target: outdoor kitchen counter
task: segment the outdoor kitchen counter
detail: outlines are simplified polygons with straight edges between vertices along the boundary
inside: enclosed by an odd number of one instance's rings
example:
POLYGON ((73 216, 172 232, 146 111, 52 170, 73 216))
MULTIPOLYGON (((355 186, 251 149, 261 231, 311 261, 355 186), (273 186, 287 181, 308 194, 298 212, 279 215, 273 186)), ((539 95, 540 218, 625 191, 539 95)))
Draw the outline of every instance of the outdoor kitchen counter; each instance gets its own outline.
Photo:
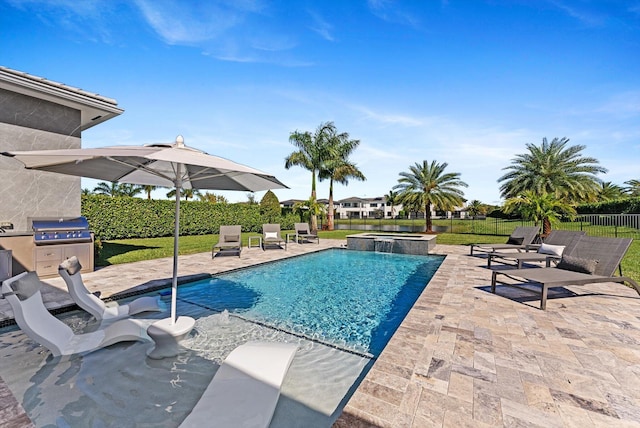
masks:
POLYGON ((34 234, 34 232, 32 231, 21 231, 5 230, 5 232, 0 232, 0 239, 3 237, 26 236, 30 236, 31 238, 34 234))

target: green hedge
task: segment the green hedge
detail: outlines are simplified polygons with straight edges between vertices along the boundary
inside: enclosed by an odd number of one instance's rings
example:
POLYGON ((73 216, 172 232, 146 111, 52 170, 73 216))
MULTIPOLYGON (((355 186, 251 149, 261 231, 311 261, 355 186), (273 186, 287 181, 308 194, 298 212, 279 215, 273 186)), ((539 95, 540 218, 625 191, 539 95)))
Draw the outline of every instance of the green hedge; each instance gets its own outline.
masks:
POLYGON ((640 214, 640 197, 633 198, 630 198, 606 202, 587 204, 583 204, 577 207, 577 212, 581 214, 640 214))
MULTIPOLYGON (((114 197, 99 195, 82 195, 81 213, 87 218, 91 229, 100 240, 172 236, 174 232, 175 200, 151 200, 127 197, 114 197)), ((256 204, 251 205, 242 203, 234 204, 215 204, 199 201, 181 201, 180 235, 193 235, 218 234, 220 225, 230 225, 241 224, 243 232, 261 232, 263 223, 280 223, 282 231, 294 229, 294 223, 299 221, 298 217, 289 213, 280 217, 279 221, 266 221, 260 213, 260 206, 256 204)))

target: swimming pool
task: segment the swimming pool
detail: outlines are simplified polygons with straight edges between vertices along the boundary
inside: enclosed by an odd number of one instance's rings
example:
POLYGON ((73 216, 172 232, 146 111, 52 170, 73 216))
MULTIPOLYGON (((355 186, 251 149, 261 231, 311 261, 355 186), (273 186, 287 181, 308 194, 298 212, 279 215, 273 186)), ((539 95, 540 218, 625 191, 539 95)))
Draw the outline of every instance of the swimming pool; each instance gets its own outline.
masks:
POLYGON ((379 355, 393 333, 442 262, 443 256, 413 256, 333 249, 226 274, 180 287, 179 299, 215 311, 227 310, 244 318, 288 332, 357 352, 379 355))
MULTIPOLYGON (((120 343, 90 354, 66 360, 51 357, 48 351, 32 342, 15 327, 0 329, 0 375, 38 426, 80 427, 91 426, 120 427, 131 426, 177 427, 196 403, 222 361, 235 346, 251 340, 281 341, 298 343, 300 347, 286 377, 271 427, 330 427, 374 360, 364 354, 378 355, 427 282, 424 269, 435 270, 442 258, 421 257, 368 253, 346 250, 330 250, 216 276, 211 280, 180 286, 177 313, 197 318, 195 330, 183 343, 185 350, 178 357, 152 361, 145 356, 152 343, 120 343), (405 294, 393 282, 405 275, 404 283, 417 278, 415 290, 405 294), (395 315, 379 316, 390 307, 395 315)), ((85 312, 75 311, 61 316, 75 331, 96 327, 85 312)), ((167 314, 152 314, 151 318, 163 318, 167 314)))

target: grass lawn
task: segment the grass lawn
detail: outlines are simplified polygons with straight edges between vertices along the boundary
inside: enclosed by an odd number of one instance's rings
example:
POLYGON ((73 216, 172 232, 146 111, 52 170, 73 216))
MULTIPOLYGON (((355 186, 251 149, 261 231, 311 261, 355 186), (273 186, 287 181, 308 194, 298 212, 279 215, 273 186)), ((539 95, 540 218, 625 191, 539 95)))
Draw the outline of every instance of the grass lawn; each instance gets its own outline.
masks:
MULTIPOLYGON (((173 256, 173 237, 164 237, 162 238, 134 239, 105 241, 96 261, 97 267, 173 256)), ((438 234, 437 240, 438 244, 453 245, 469 245, 473 243, 506 243, 506 237, 502 236, 447 233, 438 234)), ((181 255, 205 252, 210 252, 213 245, 218 242, 218 235, 199 235, 195 236, 180 236, 180 246, 179 251, 181 255)), ((640 240, 634 240, 622 263, 623 274, 640 282, 640 240)), ((363 232, 355 230, 336 230, 331 232, 325 231, 319 231, 319 237, 327 239, 344 239, 348 235, 363 232)), ((243 246, 247 246, 249 236, 260 236, 256 233, 242 233, 242 240, 243 246)), ((293 231, 282 231, 283 235, 293 231)))

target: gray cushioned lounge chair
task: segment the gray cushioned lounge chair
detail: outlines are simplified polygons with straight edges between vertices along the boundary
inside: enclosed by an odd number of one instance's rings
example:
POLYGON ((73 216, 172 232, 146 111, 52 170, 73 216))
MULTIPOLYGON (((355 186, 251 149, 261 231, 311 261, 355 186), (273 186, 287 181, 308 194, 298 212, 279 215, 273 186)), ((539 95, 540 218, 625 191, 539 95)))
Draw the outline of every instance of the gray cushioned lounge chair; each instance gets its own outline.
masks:
POLYGON ((504 263, 514 263, 518 269, 522 268, 523 263, 540 262, 546 262, 547 268, 553 260, 556 262, 560 260, 563 253, 570 253, 580 238, 587 233, 583 231, 553 230, 544 241, 545 246, 536 245, 529 248, 536 248, 537 252, 526 252, 522 253, 512 252, 494 252, 488 253, 487 262, 487 267, 490 268, 493 261, 504 263), (544 253, 548 246, 554 246, 556 250, 560 250, 559 254, 544 253))
POLYGON ((494 252, 498 250, 526 250, 528 245, 533 244, 540 230, 538 226, 518 226, 512 233, 505 244, 472 244, 470 248, 470 255, 474 256, 474 251, 490 252, 494 252))
POLYGON ((287 244, 286 240, 281 237, 281 231, 280 224, 263 224, 262 249, 265 250, 269 246, 275 246, 282 248, 283 242, 285 246, 284 249, 287 250, 287 244))
POLYGON ((308 223, 295 223, 294 226, 296 237, 296 242, 299 243, 306 242, 310 242, 314 240, 319 244, 319 238, 317 234, 310 233, 310 229, 308 223))
POLYGON ((613 276, 616 268, 620 268, 620 264, 633 239, 628 238, 611 238, 582 236, 569 253, 565 253, 557 267, 517 269, 492 272, 491 292, 495 293, 497 284, 517 288, 540 295, 540 309, 546 309, 546 302, 549 288, 559 287, 571 285, 582 285, 594 283, 629 283, 640 294, 640 286, 633 279, 622 276, 613 276), (540 291, 524 287, 524 285, 540 287, 540 291), (507 278, 515 282, 506 282, 500 278, 507 278))
POLYGON ((241 237, 241 225, 224 225, 220 226, 218 243, 212 247, 212 258, 214 258, 217 253, 228 253, 237 254, 239 258, 242 250, 241 237))

